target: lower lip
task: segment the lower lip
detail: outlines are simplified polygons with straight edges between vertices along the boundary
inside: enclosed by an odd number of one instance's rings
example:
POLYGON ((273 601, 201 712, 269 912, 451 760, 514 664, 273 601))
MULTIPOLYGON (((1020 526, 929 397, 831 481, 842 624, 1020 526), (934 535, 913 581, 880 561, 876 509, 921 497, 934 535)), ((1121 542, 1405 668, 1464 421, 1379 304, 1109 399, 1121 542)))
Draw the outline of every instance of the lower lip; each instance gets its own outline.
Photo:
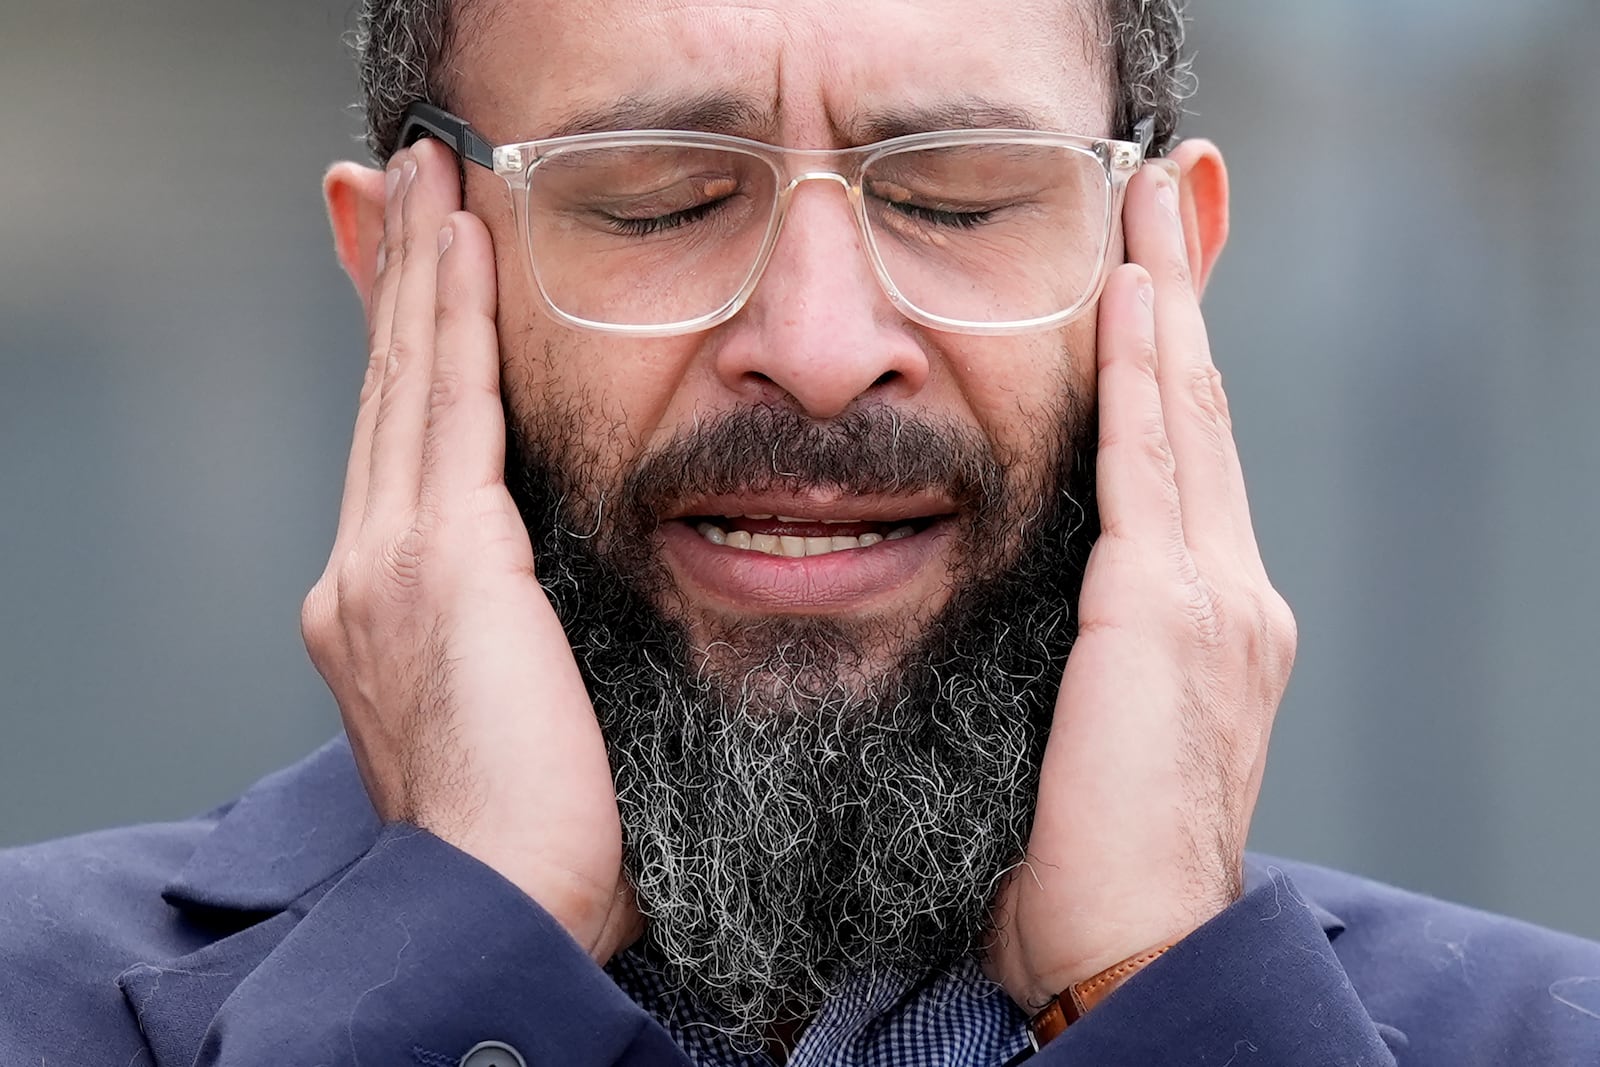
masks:
POLYGON ((801 558, 778 556, 711 543, 683 521, 666 522, 661 529, 667 561, 676 573, 732 607, 745 610, 753 608, 797 614, 831 612, 846 608, 857 609, 912 582, 937 560, 949 535, 948 520, 938 520, 915 535, 866 547, 801 558))

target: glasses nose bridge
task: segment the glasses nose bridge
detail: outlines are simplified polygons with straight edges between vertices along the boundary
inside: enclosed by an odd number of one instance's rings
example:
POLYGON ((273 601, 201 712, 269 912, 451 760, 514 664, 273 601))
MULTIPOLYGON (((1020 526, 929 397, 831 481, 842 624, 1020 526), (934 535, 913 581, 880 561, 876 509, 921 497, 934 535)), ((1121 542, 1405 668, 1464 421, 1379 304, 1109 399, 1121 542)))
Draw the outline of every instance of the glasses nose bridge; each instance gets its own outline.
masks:
MULTIPOLYGON (((777 229, 781 229, 788 216, 794 193, 803 183, 815 181, 832 182, 841 187, 844 192, 851 215, 858 229, 864 229, 857 208, 858 189, 852 180, 838 165, 831 167, 817 167, 786 172, 783 176, 786 180, 779 186, 776 197, 777 229)), ((863 232, 860 237, 865 241, 868 235, 863 232)))
POLYGON ((838 167, 814 167, 796 171, 791 171, 784 175, 785 180, 778 190, 777 201, 780 216, 786 216, 795 191, 804 183, 815 181, 833 182, 840 186, 845 192, 847 202, 854 208, 856 191, 851 179, 838 167))
POLYGON ((850 179, 844 174, 838 170, 825 168, 801 171, 792 175, 782 189, 781 193, 786 199, 803 182, 820 180, 835 182, 845 189, 848 194, 853 188, 850 179))

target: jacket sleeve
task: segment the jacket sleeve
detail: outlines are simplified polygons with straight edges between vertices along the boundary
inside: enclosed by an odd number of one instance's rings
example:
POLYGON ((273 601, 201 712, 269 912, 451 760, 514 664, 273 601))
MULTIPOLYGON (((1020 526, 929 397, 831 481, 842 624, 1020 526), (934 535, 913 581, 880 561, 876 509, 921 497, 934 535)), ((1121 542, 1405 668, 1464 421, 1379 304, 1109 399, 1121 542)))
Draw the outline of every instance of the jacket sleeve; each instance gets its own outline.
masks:
MULTIPOLYGON (((546 912, 493 870, 416 826, 388 827, 370 852, 313 905, 275 949, 229 995, 207 1030, 195 1067, 280 1067, 285 1064, 353 1064, 455 1067, 469 1050, 492 1041, 515 1051, 527 1065, 560 1064, 566 1067, 688 1067, 688 1060, 659 1025, 631 1000, 546 912)), ((512 1057, 476 1056, 486 1064, 516 1064, 512 1057)))
POLYGON ((1396 1059, 1357 996, 1322 927, 1286 875, 1275 871, 1272 877, 1144 969, 1048 1045, 1030 1062, 1029 1067, 1150 1067, 1289 1065, 1297 1067, 1394 1067, 1396 1059))

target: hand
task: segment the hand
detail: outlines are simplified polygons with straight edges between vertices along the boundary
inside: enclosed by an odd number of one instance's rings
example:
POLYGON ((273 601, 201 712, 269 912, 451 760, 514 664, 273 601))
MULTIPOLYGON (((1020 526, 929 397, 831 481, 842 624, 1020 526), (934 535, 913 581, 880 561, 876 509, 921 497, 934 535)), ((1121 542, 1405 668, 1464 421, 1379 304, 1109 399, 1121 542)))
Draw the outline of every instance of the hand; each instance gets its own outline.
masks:
POLYGON ((426 140, 391 161, 380 265, 369 307, 371 356, 362 390, 336 539, 327 568, 304 603, 302 626, 310 656, 336 697, 366 787, 381 817, 418 824, 495 869, 540 903, 601 963, 636 937, 641 925, 621 868, 621 830, 614 788, 598 723, 562 628, 535 576, 530 539, 504 483, 505 436, 495 322, 496 284, 490 236, 477 218, 461 211, 456 165, 444 148, 426 140))
POLYGON ((1100 305, 1098 495, 1103 529, 1088 562, 1079 605, 1079 635, 1066 666, 1045 756, 1027 862, 1009 877, 996 902, 996 941, 986 964, 1023 1009, 1034 1012, 1067 988, 1133 955, 1183 938, 1240 896, 1244 845, 1261 782, 1270 728, 1292 666, 1297 633, 1291 612, 1268 581, 1253 532, 1226 402, 1208 348, 1177 184, 1165 164, 1155 164, 1134 178, 1124 216, 1130 263, 1113 272, 1100 305))

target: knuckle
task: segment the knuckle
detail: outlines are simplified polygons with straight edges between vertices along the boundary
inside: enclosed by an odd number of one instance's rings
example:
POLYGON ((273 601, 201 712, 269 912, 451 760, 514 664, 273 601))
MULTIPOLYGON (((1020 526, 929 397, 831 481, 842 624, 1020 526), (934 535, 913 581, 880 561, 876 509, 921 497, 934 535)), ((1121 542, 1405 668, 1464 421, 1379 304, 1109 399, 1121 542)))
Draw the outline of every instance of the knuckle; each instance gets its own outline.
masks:
POLYGON ((1192 371, 1189 380, 1189 391, 1193 402, 1200 411, 1210 418, 1220 420, 1222 416, 1220 399, 1222 395, 1221 372, 1208 361, 1192 371))
POLYGON ((384 378, 385 385, 384 390, 387 394, 391 383, 405 373, 413 361, 416 354, 414 347, 406 338, 397 336, 391 339, 384 357, 386 362, 384 378))
POLYGON ((1224 388, 1221 372, 1212 364, 1210 370, 1211 400, 1215 414, 1223 429, 1231 431, 1232 427, 1231 413, 1226 392, 1224 388))
MULTIPOLYGON (((1108 510, 1101 512, 1099 531, 1094 544, 1094 556, 1099 566, 1106 566, 1115 549, 1131 547, 1135 542, 1130 522, 1119 510, 1108 510)), ((1092 580, 1094 572, 1092 569, 1085 579, 1086 583, 1092 580)))
POLYGON ((474 373, 466 373, 453 363, 436 363, 428 392, 428 402, 431 409, 442 410, 461 404, 476 405, 481 398, 492 398, 497 406, 499 402, 498 383, 474 373))
POLYGON ((1249 652, 1249 659, 1266 677, 1285 681, 1292 670, 1298 643, 1298 627, 1293 613, 1282 596, 1270 584, 1253 585, 1244 604, 1249 613, 1240 613, 1239 622, 1247 628, 1244 636, 1249 652))
POLYGON ((1269 646, 1277 659, 1287 668, 1293 665, 1298 645, 1298 623, 1292 610, 1285 599, 1275 590, 1270 589, 1263 599, 1261 607, 1263 625, 1269 646))
POLYGON ((349 624, 369 625, 376 618, 414 605, 425 558, 427 537, 418 514, 412 511, 399 530, 375 531, 349 552, 338 568, 338 612, 349 624))
POLYGON ((1171 280, 1186 289, 1191 288, 1192 278, 1187 249, 1180 247, 1175 247, 1168 256, 1166 262, 1166 271, 1171 280))
POLYGON ((427 537, 419 525, 414 523, 408 526, 403 533, 386 541, 379 555, 379 572, 383 577, 387 586, 395 593, 407 596, 422 585, 427 537))
POLYGON ((498 410, 501 402, 498 381, 468 374, 453 366, 447 369, 436 365, 433 379, 429 386, 427 403, 430 414, 430 430, 434 419, 457 407, 466 407, 475 413, 490 409, 498 410))
POLYGON ((403 238, 398 224, 391 222, 386 229, 380 245, 379 254, 380 268, 374 284, 374 294, 381 292, 384 286, 395 284, 401 271, 403 238))
POLYGON ((1164 425, 1158 418, 1144 426, 1137 440, 1137 446, 1141 460, 1159 470, 1168 479, 1176 476, 1176 461, 1172 446, 1164 425))
POLYGON ((1124 460, 1154 467, 1170 474, 1175 474, 1176 461, 1165 423, 1159 411, 1153 411, 1136 417, 1126 426, 1111 426, 1102 421, 1098 444, 1102 453, 1126 453, 1124 460))
POLYGON ((1177 608, 1184 632, 1207 650, 1217 649, 1225 643, 1229 618, 1220 595, 1210 583, 1197 578, 1181 584, 1177 608))
POLYGON ((1140 336, 1131 342, 1134 361, 1139 368, 1153 377, 1158 365, 1159 355, 1155 340, 1148 336, 1140 336))
POLYGON ((346 619, 344 626, 369 627, 377 619, 416 606, 424 570, 424 535, 419 528, 412 526, 402 533, 386 538, 370 547, 354 550, 337 567, 332 600, 334 617, 346 619))
POLYGON ((430 411, 437 413, 445 411, 455 406, 462 399, 463 385, 461 376, 457 373, 436 368, 434 376, 429 384, 427 401, 430 411))
POLYGON ((363 403, 369 401, 380 387, 383 377, 383 371, 387 358, 387 348, 374 343, 370 349, 358 401, 363 403))
POLYGON ((330 584, 329 576, 325 574, 312 587, 302 602, 300 614, 300 624, 303 641, 314 659, 329 649, 334 639, 337 594, 330 584))

